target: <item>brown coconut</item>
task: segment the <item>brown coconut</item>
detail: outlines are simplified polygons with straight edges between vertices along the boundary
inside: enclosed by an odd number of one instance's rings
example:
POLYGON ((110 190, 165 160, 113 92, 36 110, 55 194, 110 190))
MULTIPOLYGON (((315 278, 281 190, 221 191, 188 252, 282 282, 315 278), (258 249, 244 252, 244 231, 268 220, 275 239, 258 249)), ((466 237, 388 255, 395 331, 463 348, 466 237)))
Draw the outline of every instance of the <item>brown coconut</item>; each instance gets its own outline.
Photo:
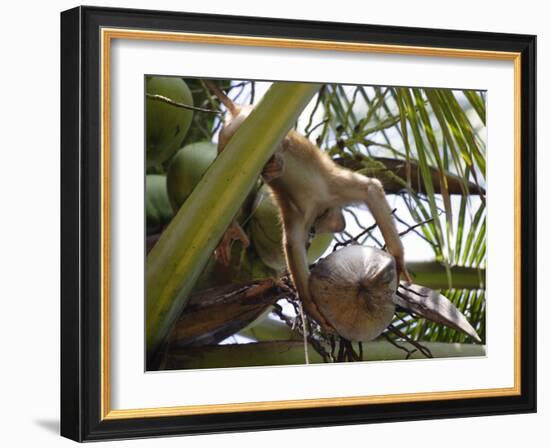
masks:
POLYGON ((393 297, 398 284, 396 266, 393 256, 377 248, 352 245, 334 252, 320 261, 312 270, 309 285, 312 297, 324 316, 341 336, 351 341, 369 341, 379 336, 391 322, 395 312, 393 297))

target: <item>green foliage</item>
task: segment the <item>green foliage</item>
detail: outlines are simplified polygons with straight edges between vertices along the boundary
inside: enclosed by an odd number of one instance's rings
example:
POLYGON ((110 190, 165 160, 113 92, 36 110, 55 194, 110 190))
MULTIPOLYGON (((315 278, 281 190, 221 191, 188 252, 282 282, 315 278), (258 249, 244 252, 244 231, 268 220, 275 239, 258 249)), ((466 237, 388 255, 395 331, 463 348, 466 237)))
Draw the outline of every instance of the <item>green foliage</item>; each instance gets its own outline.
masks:
POLYGON ((198 185, 179 210, 147 257, 146 272, 146 342, 149 359, 165 339, 178 316, 184 308, 190 292, 216 245, 238 210, 242 201, 253 187, 263 167, 271 156, 276 146, 289 130, 319 86, 313 84, 285 83, 275 83, 250 116, 232 138, 228 145, 202 177, 198 185))

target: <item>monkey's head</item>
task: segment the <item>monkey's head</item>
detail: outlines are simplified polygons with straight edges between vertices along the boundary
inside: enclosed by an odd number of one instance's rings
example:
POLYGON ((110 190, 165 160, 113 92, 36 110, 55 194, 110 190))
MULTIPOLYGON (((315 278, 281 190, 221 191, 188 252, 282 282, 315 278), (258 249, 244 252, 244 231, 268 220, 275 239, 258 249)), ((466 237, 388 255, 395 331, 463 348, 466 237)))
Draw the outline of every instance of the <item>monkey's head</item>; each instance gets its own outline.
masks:
POLYGON ((252 111, 254 107, 251 105, 246 105, 242 106, 238 105, 235 105, 236 114, 231 113, 227 113, 224 121, 224 125, 220 133, 219 138, 219 143, 218 147, 220 153, 244 121, 252 111))

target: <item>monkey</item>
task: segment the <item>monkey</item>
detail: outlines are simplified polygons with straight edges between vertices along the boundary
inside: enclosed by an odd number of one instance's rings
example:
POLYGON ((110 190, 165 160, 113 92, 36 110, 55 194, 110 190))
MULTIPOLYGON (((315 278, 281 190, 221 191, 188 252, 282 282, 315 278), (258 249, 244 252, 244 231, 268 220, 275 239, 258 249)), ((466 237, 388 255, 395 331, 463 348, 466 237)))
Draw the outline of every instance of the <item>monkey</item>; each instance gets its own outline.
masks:
MULTIPOLYGON (((309 290, 310 273, 307 258, 307 244, 311 231, 336 233, 345 230, 345 220, 342 209, 350 205, 363 203, 367 205, 382 233, 388 251, 395 259, 398 277, 403 277, 407 282, 411 282, 404 260, 404 249, 380 180, 361 175, 338 165, 323 151, 301 134, 292 130, 285 136, 261 174, 279 209, 283 232, 283 246, 287 267, 299 297, 307 314, 315 320, 325 331, 334 332, 334 328, 318 308, 309 290)), ((219 136, 218 153, 223 150, 231 138, 253 109, 252 105, 237 105, 211 81, 206 81, 206 85, 228 110, 219 136)), ((246 247, 250 244, 245 233, 237 223, 233 221, 215 252, 222 262, 228 263, 231 239, 240 239, 246 247)))

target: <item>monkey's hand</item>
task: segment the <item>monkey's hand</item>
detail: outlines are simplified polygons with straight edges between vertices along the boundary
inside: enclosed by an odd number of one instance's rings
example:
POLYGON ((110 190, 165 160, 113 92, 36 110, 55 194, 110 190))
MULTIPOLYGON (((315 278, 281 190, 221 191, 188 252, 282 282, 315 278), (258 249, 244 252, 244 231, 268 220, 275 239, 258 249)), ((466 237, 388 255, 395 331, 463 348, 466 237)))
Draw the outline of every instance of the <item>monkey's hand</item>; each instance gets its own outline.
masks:
POLYGON ((284 164, 283 159, 281 155, 277 153, 275 153, 266 164, 261 174, 265 182, 269 183, 273 180, 282 176, 284 171, 284 164))
POLYGON ((324 332, 331 334, 336 334, 337 332, 334 328, 323 315, 319 309, 316 303, 312 301, 302 300, 302 305, 303 303, 304 310, 307 315, 318 323, 324 332))
POLYGON ((245 248, 249 246, 250 244, 248 237, 242 228, 236 221, 232 221, 229 227, 224 234, 220 242, 214 252, 214 256, 218 262, 225 266, 229 265, 231 258, 231 246, 233 241, 238 240, 242 243, 245 248))

